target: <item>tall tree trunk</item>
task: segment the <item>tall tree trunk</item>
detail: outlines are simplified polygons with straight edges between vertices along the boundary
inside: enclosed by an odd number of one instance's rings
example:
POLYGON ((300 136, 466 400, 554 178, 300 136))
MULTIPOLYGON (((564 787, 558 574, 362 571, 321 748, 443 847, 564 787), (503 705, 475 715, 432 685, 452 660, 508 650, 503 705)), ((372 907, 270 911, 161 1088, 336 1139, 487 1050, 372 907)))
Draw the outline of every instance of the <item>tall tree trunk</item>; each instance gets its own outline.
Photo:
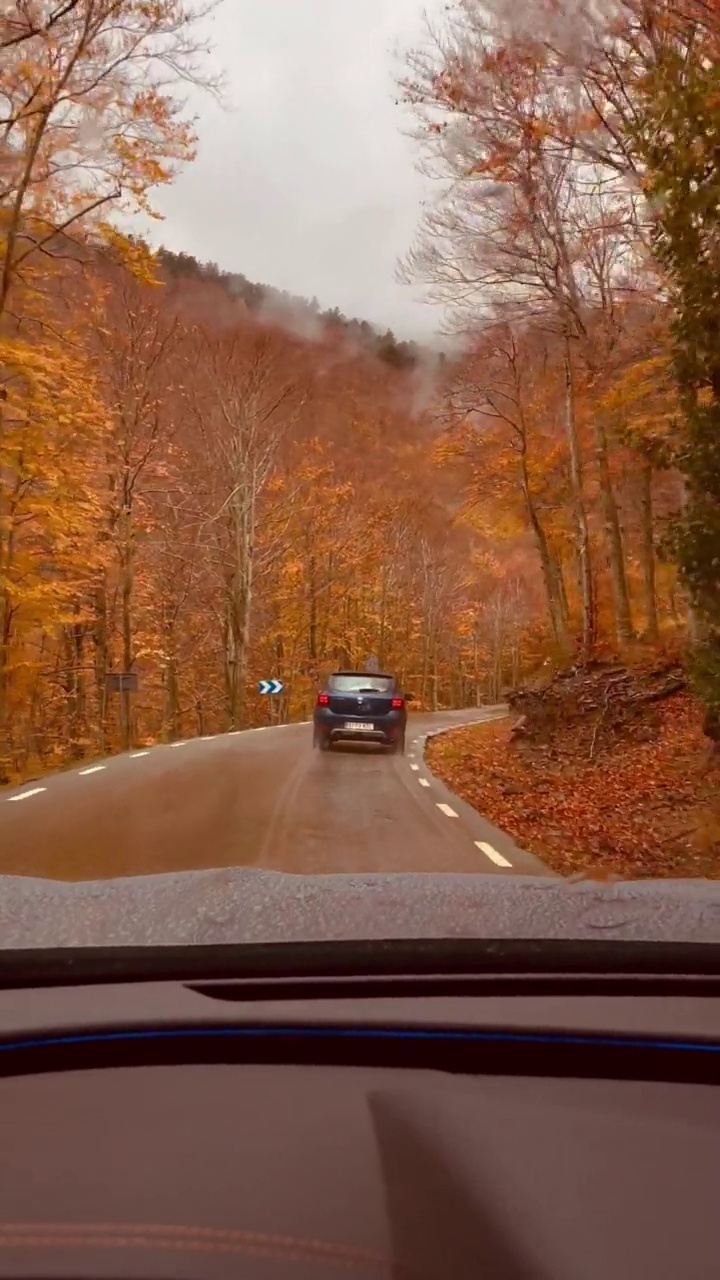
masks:
POLYGON ((521 457, 522 473, 522 487, 527 514, 534 536, 539 556, 549 618, 554 645, 559 652, 566 653, 569 649, 569 638, 566 624, 567 616, 563 608, 564 586, 561 592, 558 572, 559 566, 554 561, 548 541, 537 512, 531 492, 524 449, 521 457))
MULTIPOLYGON (((690 640, 693 645, 700 645, 706 637, 706 627, 703 620, 696 610, 688 593, 686 591, 686 601, 688 632, 690 640)), ((686 511, 688 504, 688 488, 686 478, 681 475, 681 504, 683 515, 686 511)))
POLYGON ((650 461, 643 460, 639 477, 639 489, 638 496, 641 534, 640 543, 640 558, 642 574, 644 624, 644 638, 651 643, 657 641, 659 634, 656 585, 656 564, 654 539, 652 488, 653 471, 650 461))
POLYGON ((388 575, 387 566, 384 562, 382 570, 381 590, 379 616, 378 662, 381 669, 384 669, 385 659, 386 635, 386 620, 388 575))
POLYGON ((558 603, 559 614, 562 621, 564 633, 569 637, 569 625, 570 613, 562 562, 556 550, 548 547, 552 579, 558 603))
POLYGON ((318 656, 327 654, 328 649, 330 620, 335 618, 335 603, 333 590, 334 584, 335 561, 332 550, 327 555, 327 567, 325 573, 321 596, 318 606, 319 623, 318 628, 318 656))
POLYGON ((311 552, 309 557, 308 570, 309 612, 308 637, 308 655, 310 659, 316 660, 318 655, 318 608, 315 555, 311 552))
POLYGON ((181 720, 177 666, 175 656, 171 653, 164 670, 164 696, 163 727, 162 736, 165 741, 175 741, 181 737, 181 720))
POLYGON ((11 749, 10 734, 11 718, 9 708, 9 670, 13 612, 9 594, 0 590, 0 782, 8 781, 11 749))
POLYGON ((520 682, 521 668, 521 652, 519 639, 513 639, 511 654, 511 682, 513 688, 517 688, 520 682))
POLYGON ((427 705, 428 697, 429 650, 427 635, 427 628, 423 628, 423 638, 421 662, 420 683, 420 694, 423 705, 427 705))
POLYGON ((668 607, 673 623, 678 624, 681 620, 678 612, 677 601, 677 583, 674 579, 670 582, 668 597, 668 607))
MULTIPOLYGON (((287 717, 287 693, 283 693, 279 698, 271 696, 267 698, 270 705, 269 719, 270 723, 285 724, 287 717)), ((283 634, 278 632, 275 639, 275 667, 274 676, 284 683, 285 669, 285 648, 283 634)))
POLYGON ((479 651, 479 640, 477 623, 473 635, 473 678, 475 690, 475 706, 479 709, 482 705, 482 700, 480 684, 479 651))
POLYGON ((496 603, 493 630, 493 645, 491 675, 491 686, 490 695, 492 704, 499 702, 502 683, 504 636, 503 632, 501 612, 499 607, 496 603))
MULTIPOLYGON (((27 749, 24 754, 23 771, 25 770, 32 754, 44 764, 48 751, 48 739, 47 722, 44 703, 44 685, 40 682, 36 682, 31 695, 29 711, 29 723, 31 727, 27 749)), ((49 639, 44 633, 40 640, 39 652, 37 656, 39 663, 44 663, 49 639)))
POLYGON ((433 712, 437 711, 439 707, 438 688, 439 672, 438 665, 437 636, 435 632, 433 636, 432 661, 432 708, 433 712))
POLYGON ((97 706, 97 746, 100 754, 105 755, 107 747, 107 678, 110 665, 110 657, 108 631, 108 610, 106 576, 103 572, 100 582, 95 592, 94 607, 95 616, 93 630, 93 639, 95 647, 95 675, 97 706))
POLYGON ((620 645, 629 643, 633 636, 633 630, 622 535, 617 504, 612 486, 609 463, 607 436, 600 416, 595 414, 593 422, 596 456, 598 467, 601 504, 608 550, 617 639, 620 645))
POLYGON ((10 658, 15 608, 9 586, 11 571, 15 561, 15 522, 16 496, 20 489, 17 481, 14 492, 0 506, 7 532, 3 542, 2 535, 2 524, 0 524, 0 781, 8 781, 11 750, 11 734, 12 720, 9 703, 10 695, 10 658))
POLYGON ((597 628, 596 615, 596 605, 590 547, 589 531, 582 486, 582 467, 575 415, 574 386, 569 337, 565 336, 565 424, 569 453, 576 546, 579 570, 582 618, 581 637, 581 660, 588 660, 595 646, 597 628))
MULTIPOLYGON (((132 613, 133 579, 133 555, 130 501, 128 497, 124 502, 121 519, 120 544, 121 639, 122 643, 122 672, 129 673, 133 668, 133 636, 132 613)), ((129 689, 123 688, 120 694, 120 717, 121 749, 126 752, 132 745, 131 694, 129 689)))
POLYGON ((84 753, 83 742, 85 730, 85 683, 82 669, 84 641, 84 629, 82 623, 76 622, 63 629, 65 667, 63 684, 65 689, 67 708, 67 721, 69 732, 69 754, 72 759, 80 759, 84 753))
POLYGON ((231 729, 244 727, 246 713, 246 692, 249 654, 251 613, 253 592, 255 501, 253 493, 237 493, 230 510, 232 564, 228 579, 227 593, 226 666, 227 710, 231 729))

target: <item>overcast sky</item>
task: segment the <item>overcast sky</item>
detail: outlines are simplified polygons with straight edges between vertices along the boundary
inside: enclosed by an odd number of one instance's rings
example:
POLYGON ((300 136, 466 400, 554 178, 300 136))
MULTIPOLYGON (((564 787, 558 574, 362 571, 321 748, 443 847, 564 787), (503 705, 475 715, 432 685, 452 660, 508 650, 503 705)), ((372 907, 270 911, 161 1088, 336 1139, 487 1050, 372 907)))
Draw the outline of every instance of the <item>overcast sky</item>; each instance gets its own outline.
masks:
POLYGON ((399 336, 429 336, 440 322, 439 309, 420 302, 421 292, 395 283, 396 260, 410 247, 428 185, 415 171, 416 147, 402 134, 403 112, 395 103, 395 48, 422 39, 422 11, 438 12, 443 0, 224 0, 209 27, 216 50, 214 59, 226 72, 228 111, 204 97, 200 103, 199 158, 157 202, 166 217, 157 234, 169 248, 303 296, 316 296, 323 307, 338 306, 344 313, 392 327, 399 336))

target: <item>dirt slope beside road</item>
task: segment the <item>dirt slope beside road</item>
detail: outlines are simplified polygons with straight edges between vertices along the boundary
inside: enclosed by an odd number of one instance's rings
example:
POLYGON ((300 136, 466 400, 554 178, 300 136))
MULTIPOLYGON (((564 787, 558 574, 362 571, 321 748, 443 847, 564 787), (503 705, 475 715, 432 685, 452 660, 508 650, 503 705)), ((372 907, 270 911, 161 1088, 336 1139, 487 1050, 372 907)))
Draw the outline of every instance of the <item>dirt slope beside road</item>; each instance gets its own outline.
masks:
POLYGON ((562 875, 588 874, 633 877, 720 876, 720 762, 702 732, 702 710, 687 689, 682 669, 673 666, 631 671, 619 666, 601 666, 554 679, 548 686, 523 689, 512 697, 509 720, 461 729, 433 740, 428 749, 428 764, 437 776, 492 822, 562 875))

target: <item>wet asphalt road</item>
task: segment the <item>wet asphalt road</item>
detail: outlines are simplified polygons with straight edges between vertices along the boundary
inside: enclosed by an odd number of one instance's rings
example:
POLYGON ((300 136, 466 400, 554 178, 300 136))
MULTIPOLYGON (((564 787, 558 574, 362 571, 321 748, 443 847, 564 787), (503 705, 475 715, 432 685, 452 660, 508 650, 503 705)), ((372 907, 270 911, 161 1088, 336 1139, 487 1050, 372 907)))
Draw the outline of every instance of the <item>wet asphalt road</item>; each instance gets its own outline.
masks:
POLYGON ((550 874, 542 865, 446 790, 423 763, 423 745, 427 734, 499 714, 495 709, 410 716, 406 756, 392 756, 364 744, 322 753, 312 750, 312 729, 308 724, 258 729, 152 748, 111 758, 101 764, 54 775, 0 793, 0 873, 78 880, 212 868, 246 866, 304 874, 390 872, 474 872, 503 874, 550 874))

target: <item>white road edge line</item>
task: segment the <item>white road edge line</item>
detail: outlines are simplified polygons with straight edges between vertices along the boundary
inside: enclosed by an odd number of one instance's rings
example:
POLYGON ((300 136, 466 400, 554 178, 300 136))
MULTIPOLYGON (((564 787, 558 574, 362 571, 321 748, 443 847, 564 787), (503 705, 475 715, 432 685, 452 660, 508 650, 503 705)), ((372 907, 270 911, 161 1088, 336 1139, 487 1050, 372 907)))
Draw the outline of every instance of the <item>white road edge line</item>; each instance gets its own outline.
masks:
POLYGON ((5 797, 7 802, 14 802, 23 800, 46 791, 47 787, 37 787, 21 793, 15 796, 5 797))
POLYGON ((419 778, 418 781, 420 785, 426 787, 430 787, 430 783, 427 779, 423 778, 419 778))
POLYGON ((444 803, 440 802, 435 806, 446 816, 456 818, 459 816, 450 806, 444 803))
POLYGON ((79 775, 83 776, 96 773, 96 772, 105 770, 107 766, 105 765, 95 765, 78 771, 79 775))
POLYGON ((512 867, 512 863, 499 853, 488 843, 481 841, 474 841, 475 845, 493 862, 497 865, 508 868, 512 867))
POLYGON ((184 740, 182 741, 174 742, 169 745, 174 748, 182 747, 188 745, 190 740, 184 740))
POLYGON ((134 752, 129 753, 129 758, 132 759, 138 758, 146 756, 150 753, 149 749, 145 749, 134 752))

